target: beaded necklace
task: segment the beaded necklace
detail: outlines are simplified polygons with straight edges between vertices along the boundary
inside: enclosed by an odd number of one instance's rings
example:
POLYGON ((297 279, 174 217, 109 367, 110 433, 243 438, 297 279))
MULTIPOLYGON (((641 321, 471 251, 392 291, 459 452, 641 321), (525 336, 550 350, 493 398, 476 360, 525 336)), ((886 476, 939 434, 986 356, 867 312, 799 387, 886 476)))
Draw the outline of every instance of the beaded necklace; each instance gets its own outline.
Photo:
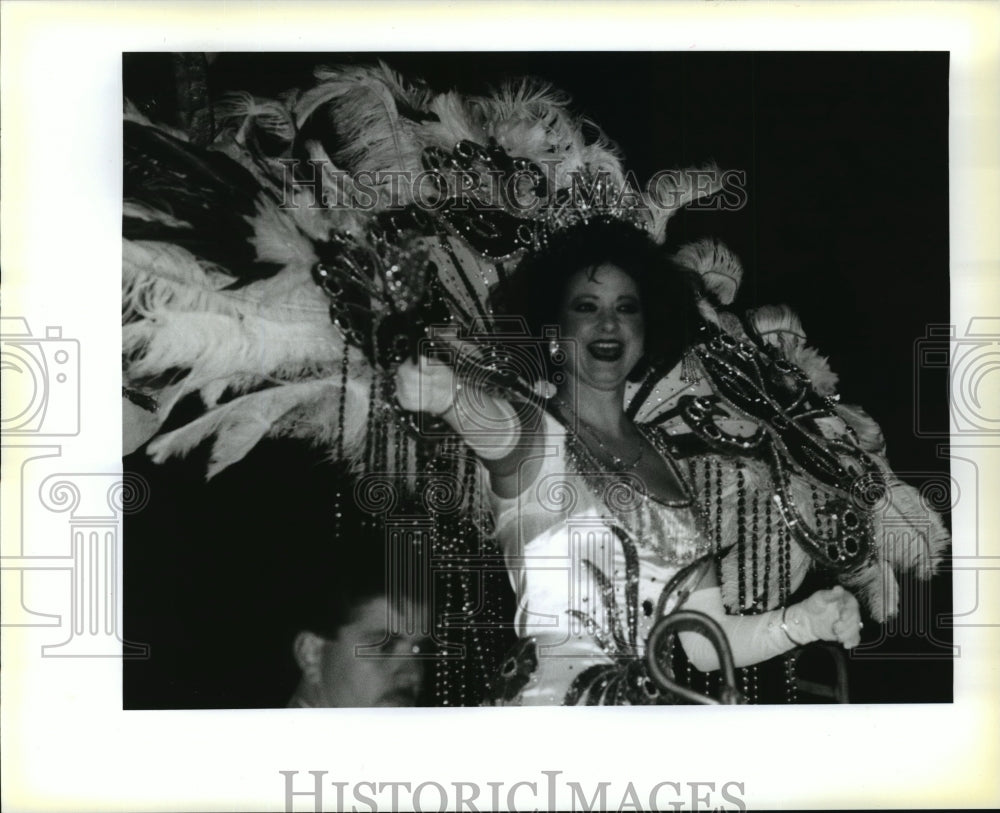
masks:
MULTIPOLYGON (((650 495, 641 477, 626 471, 613 471, 622 477, 609 481, 605 475, 608 469, 595 455, 593 451, 571 427, 566 427, 566 459, 575 472, 580 475, 593 495, 604 505, 621 529, 628 533, 622 541, 626 547, 636 543, 656 550, 665 560, 680 564, 687 564, 691 549, 704 554, 708 549, 707 527, 703 513, 683 473, 675 463, 668 444, 655 428, 635 424, 636 429, 644 440, 650 444, 673 475, 683 495, 679 500, 661 499, 650 495), (669 533, 659 511, 649 506, 650 501, 663 508, 690 510, 694 521, 695 537, 692 545, 684 545, 686 552, 678 554, 676 538, 669 533), (654 539, 664 544, 651 545, 649 539, 654 539), (670 538, 676 540, 674 545, 665 544, 670 538)), ((576 415, 561 399, 554 399, 558 404, 562 404, 570 414, 576 415)))
MULTIPOLYGON (((552 399, 566 412, 573 417, 574 421, 584 428, 595 441, 604 454, 612 461, 612 470, 619 472, 634 470, 641 461, 644 455, 644 445, 642 441, 643 436, 641 431, 638 455, 632 463, 627 463, 619 456, 610 450, 602 440, 597 430, 581 418, 575 410, 561 398, 557 397, 552 399)), ((591 452, 590 456, 597 462, 595 457, 591 452)))

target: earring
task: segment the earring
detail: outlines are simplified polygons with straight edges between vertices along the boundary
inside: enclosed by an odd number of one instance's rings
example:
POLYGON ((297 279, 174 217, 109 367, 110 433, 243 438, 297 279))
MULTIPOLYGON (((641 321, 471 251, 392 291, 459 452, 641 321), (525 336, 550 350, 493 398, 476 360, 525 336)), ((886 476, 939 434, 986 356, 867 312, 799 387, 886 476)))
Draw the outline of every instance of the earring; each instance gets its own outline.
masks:
POLYGON ((549 347, 550 359, 555 363, 561 351, 558 343, 554 338, 550 342, 549 347))
POLYGON ((538 380, 533 386, 533 392, 537 395, 546 400, 550 399, 555 396, 557 389, 553 383, 543 380, 538 380))

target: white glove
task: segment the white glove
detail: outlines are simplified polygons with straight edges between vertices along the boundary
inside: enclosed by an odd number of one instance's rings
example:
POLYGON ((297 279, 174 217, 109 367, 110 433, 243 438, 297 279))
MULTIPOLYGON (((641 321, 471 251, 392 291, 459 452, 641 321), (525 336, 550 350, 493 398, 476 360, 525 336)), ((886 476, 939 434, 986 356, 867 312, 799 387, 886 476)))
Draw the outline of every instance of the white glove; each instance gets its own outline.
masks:
POLYGON ((788 607, 785 616, 785 626, 790 637, 797 643, 806 643, 816 640, 837 641, 849 650, 860 643, 861 622, 859 605, 856 598, 842 586, 838 585, 830 589, 815 592, 802 602, 788 607))
POLYGON ((436 416, 440 416, 449 411, 454 404, 458 383, 452 370, 446 363, 430 360, 421 355, 418 364, 408 360, 398 366, 395 378, 397 401, 404 410, 415 412, 424 412, 436 416))
MULTIPOLYGON (((818 640, 838 641, 846 648, 852 648, 860 642, 861 621, 857 599, 840 585, 831 589, 817 591, 802 602, 789 607, 754 615, 739 616, 726 614, 719 587, 713 587, 694 591, 683 607, 703 612, 718 622, 726 634, 736 667, 749 666, 788 652, 796 646, 818 640)), ((689 660, 699 671, 710 671, 720 668, 718 658, 709 640, 698 632, 681 632, 679 638, 689 660)))

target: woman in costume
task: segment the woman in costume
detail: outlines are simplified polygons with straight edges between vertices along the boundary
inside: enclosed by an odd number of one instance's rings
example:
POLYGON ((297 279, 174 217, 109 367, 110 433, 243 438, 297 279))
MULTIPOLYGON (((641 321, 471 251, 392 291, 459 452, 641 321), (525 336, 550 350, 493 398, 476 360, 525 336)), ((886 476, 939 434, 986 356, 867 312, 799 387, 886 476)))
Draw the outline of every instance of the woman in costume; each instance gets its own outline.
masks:
MULTIPOLYGON (((737 666, 751 665, 815 640, 835 641, 850 649, 859 642, 860 618, 857 600, 839 585, 788 607, 749 617, 726 615, 713 564, 714 547, 687 471, 663 430, 635 423, 624 410, 626 383, 642 369, 679 363, 700 322, 691 275, 666 262, 646 235, 626 223, 601 221, 576 225, 552 241, 547 250, 524 261, 498 296, 499 311, 523 316, 536 337, 545 325, 558 324, 560 333, 544 348, 550 374, 544 409, 472 389, 444 365, 426 361, 401 365, 397 374, 397 397, 404 408, 440 415, 477 453, 487 469, 497 528, 517 598, 516 630, 521 639, 517 659, 508 665, 507 699, 526 704, 650 703, 661 699, 641 657, 663 591, 681 570, 688 567, 686 608, 703 611, 724 626, 737 666)), ((686 632, 680 636, 690 662, 703 671, 720 668, 714 649, 700 633, 686 632)))
MULTIPOLYGON (((527 643, 504 688, 532 702, 644 702, 654 699, 637 660, 665 580, 680 574, 677 594, 724 623, 738 663, 753 663, 817 636, 850 645, 857 637, 855 593, 878 622, 895 612, 894 569, 912 569, 926 578, 947 538, 939 520, 887 469, 878 428, 861 411, 835 402, 834 377, 787 310, 762 307, 743 320, 727 311, 739 282, 739 263, 714 240, 681 247, 674 263, 698 273, 707 290, 697 306, 707 328, 696 337, 681 284, 666 298, 650 291, 649 278, 671 276, 640 238, 598 241, 575 253, 569 234, 590 235, 594 204, 575 199, 578 186, 607 193, 601 218, 639 226, 662 244, 669 218, 685 204, 723 188, 718 169, 680 171, 635 200, 615 146, 571 113, 564 96, 531 82, 513 83, 486 97, 436 92, 377 66, 317 70, 315 85, 271 100, 238 94, 213 110, 222 127, 207 144, 126 111, 123 270, 123 357, 127 446, 145 446, 155 461, 186 453, 210 440, 206 476, 237 463, 265 436, 304 438, 327 449, 359 479, 355 494, 331 494, 331 511, 353 498, 370 514, 389 519, 400 490, 421 496, 430 519, 430 548, 443 561, 489 551, 495 524, 520 602, 516 624, 527 643), (552 349, 563 379, 540 380, 528 369, 503 379, 495 360, 548 323, 562 326, 552 349), (458 382, 446 364, 405 362, 442 322, 476 346, 458 355, 458 382), (843 590, 822 592, 781 612, 807 569, 824 569, 843 590), (560 307, 513 336, 501 323, 504 312, 521 313, 527 301, 560 307), (445 418, 448 437, 436 446, 412 431, 413 409, 445 418), (617 338, 593 339, 596 315, 609 316, 617 338), (494 524, 482 518, 478 496, 485 486, 493 501, 494 524), (600 298, 613 289, 631 302, 623 311, 600 298), (580 310, 562 307, 588 286, 594 289, 580 310), (684 569, 713 552, 719 567, 684 569), (536 287, 561 265, 548 293, 536 287), (424 185, 398 184, 401 177, 431 180, 424 185), (506 305, 488 294, 505 290, 506 305)), ((441 705, 477 702, 481 682, 470 673, 494 674, 485 628, 505 621, 489 608, 462 632, 471 666, 443 660, 436 678, 441 705)), ((442 616, 474 613, 481 573, 455 568, 444 573, 442 616)), ((716 661, 696 635, 687 635, 684 645, 695 664, 712 670, 716 661)))

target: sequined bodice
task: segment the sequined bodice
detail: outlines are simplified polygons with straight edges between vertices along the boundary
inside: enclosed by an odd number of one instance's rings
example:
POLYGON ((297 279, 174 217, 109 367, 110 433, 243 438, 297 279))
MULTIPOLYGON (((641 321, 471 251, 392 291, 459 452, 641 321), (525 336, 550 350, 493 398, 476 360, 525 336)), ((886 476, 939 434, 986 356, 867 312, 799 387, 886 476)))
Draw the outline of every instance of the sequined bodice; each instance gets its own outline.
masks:
POLYGON ((680 569, 709 552, 711 547, 700 529, 696 506, 691 499, 666 504, 646 494, 639 478, 620 472, 598 471, 574 454, 573 439, 555 419, 546 414, 544 454, 539 472, 516 499, 494 498, 497 534, 504 550, 518 605, 515 622, 519 637, 537 639, 540 664, 535 685, 523 693, 527 702, 562 703, 568 678, 596 658, 640 656, 662 590, 680 569), (545 658, 561 666, 546 669, 545 658))
MULTIPOLYGON (((633 473, 601 471, 592 460, 581 460, 573 451, 573 441, 564 427, 547 413, 544 418, 545 439, 540 470, 515 498, 493 497, 497 535, 507 556, 518 558, 541 537, 574 528, 603 524, 625 530, 633 544, 654 553, 667 564, 682 566, 708 551, 694 498, 668 502, 649 495, 640 478, 633 473)), ((662 456, 666 454, 660 444, 653 442, 662 456)), ((674 473, 680 478, 681 471, 674 466, 674 473)))

